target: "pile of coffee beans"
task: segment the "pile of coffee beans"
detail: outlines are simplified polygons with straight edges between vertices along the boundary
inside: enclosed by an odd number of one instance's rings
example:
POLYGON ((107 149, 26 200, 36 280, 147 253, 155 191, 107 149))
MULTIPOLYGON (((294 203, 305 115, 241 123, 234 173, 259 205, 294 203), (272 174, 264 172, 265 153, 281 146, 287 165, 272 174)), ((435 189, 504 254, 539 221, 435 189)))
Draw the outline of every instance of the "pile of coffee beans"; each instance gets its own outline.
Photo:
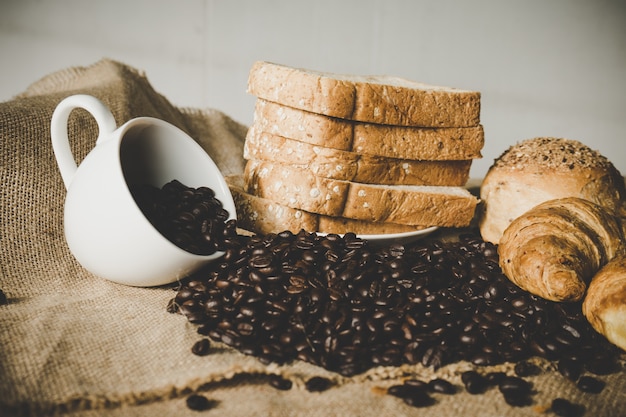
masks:
POLYGON ((286 363, 298 358, 347 376, 356 375, 378 365, 420 364, 434 368, 463 360, 479 366, 522 361, 535 355, 560 362, 564 373, 578 378, 577 368, 606 372, 616 369, 619 350, 590 328, 577 303, 554 303, 527 293, 510 282, 499 269, 496 248, 475 235, 465 235, 457 242, 432 241, 373 250, 363 241, 351 234, 322 236, 303 232, 297 234, 285 233, 230 239, 223 260, 193 276, 181 286, 172 303, 189 321, 198 325, 198 332, 266 362, 286 363))
MULTIPOLYGON (((591 393, 601 392, 605 383, 591 375, 603 375, 620 370, 619 357, 622 351, 593 330, 582 314, 580 303, 554 303, 523 291, 504 276, 498 264, 497 247, 481 239, 478 231, 460 236, 458 241, 425 240, 406 245, 394 244, 377 250, 353 234, 321 236, 305 232, 248 236, 236 235, 236 221, 224 222, 228 216, 210 190, 192 190, 175 181, 159 190, 143 190, 137 193, 137 200, 149 202, 144 207, 148 217, 163 225, 164 234, 191 251, 199 251, 203 240, 212 251, 219 250, 226 252, 221 259, 183 281, 168 306, 168 311, 182 313, 205 337, 193 346, 192 353, 203 356, 210 352, 210 339, 224 343, 265 363, 285 363, 302 360, 346 376, 356 375, 374 367, 419 364, 434 369, 464 360, 479 367, 514 362, 516 376, 495 372, 485 374, 470 370, 462 379, 466 392, 478 394, 496 385, 509 405, 524 406, 531 403, 532 386, 524 378, 542 371, 527 359, 541 357, 554 362, 563 376, 573 381, 580 390, 591 393), (207 198, 214 202, 207 205, 202 202, 207 198)), ((411 406, 431 405, 428 389, 405 400, 411 406)), ((430 393, 452 393, 453 389, 442 380, 427 384, 430 393)), ((270 383, 278 389, 291 389, 291 381, 275 377, 270 383)), ((558 410, 571 410, 577 406, 559 398, 553 407, 558 410)), ((393 388, 390 393, 400 397, 403 391, 417 391, 413 388, 393 388)))
POLYGON ((225 237, 234 233, 235 229, 235 220, 228 221, 229 214, 211 188, 207 187, 190 188, 177 180, 173 180, 160 188, 148 185, 136 185, 131 187, 131 192, 137 204, 146 217, 161 234, 179 247, 192 253, 202 255, 209 255, 221 250, 224 245, 225 237))

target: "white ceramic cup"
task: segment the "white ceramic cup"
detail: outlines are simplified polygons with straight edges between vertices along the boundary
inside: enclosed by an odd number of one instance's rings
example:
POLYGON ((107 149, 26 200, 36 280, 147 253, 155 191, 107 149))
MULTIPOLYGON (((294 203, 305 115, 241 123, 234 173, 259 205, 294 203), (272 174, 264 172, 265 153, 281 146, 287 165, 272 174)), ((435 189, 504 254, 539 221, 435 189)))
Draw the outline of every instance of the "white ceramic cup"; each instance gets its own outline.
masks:
POLYGON ((66 240, 70 250, 80 264, 95 275, 122 284, 144 287, 168 284, 186 276, 200 267, 222 256, 222 251, 207 256, 194 254, 181 249, 167 239, 150 223, 136 203, 128 185, 151 185, 159 188, 174 179, 189 187, 207 186, 213 190, 232 220, 236 218, 235 204, 222 174, 214 162, 199 144, 180 129, 162 120, 146 117, 132 119, 116 129, 116 123, 110 111, 100 100, 88 95, 73 95, 61 101, 53 113, 51 124, 51 140, 58 166, 67 191, 64 210, 64 227, 66 240), (97 121, 99 131, 95 146, 78 167, 71 150, 68 135, 68 120, 71 112, 77 108, 86 109, 97 121))

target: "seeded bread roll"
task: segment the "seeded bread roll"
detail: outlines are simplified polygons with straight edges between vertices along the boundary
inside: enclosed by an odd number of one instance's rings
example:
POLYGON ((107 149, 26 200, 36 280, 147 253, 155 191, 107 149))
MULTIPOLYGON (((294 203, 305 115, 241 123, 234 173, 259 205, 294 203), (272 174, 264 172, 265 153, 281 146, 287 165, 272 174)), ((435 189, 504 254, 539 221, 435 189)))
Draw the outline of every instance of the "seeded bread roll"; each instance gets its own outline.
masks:
POLYGON ((318 177, 305 170, 290 165, 251 160, 247 162, 244 174, 245 191, 250 194, 269 199, 286 206, 328 216, 365 220, 371 222, 387 222, 419 226, 463 227, 468 225, 473 217, 478 200, 464 188, 441 186, 397 186, 359 183, 318 177))
POLYGON ((481 125, 469 127, 432 128, 393 126, 356 122, 305 111, 260 99, 256 100, 253 128, 249 133, 258 135, 264 132, 310 144, 361 154, 413 160, 466 160, 482 158, 481 151, 484 145, 484 131, 481 125))
POLYGON ((226 181, 232 194, 237 209, 238 219, 238 226, 246 230, 259 234, 278 233, 287 230, 296 233, 300 231, 343 234, 350 232, 360 235, 399 233, 415 231, 424 229, 424 227, 390 223, 370 222, 346 218, 325 216, 281 205, 271 200, 249 194, 244 191, 244 182, 242 176, 227 176, 226 181))
POLYGON ((479 125, 480 99, 480 92, 424 84, 390 76, 364 76, 337 74, 319 72, 259 61, 253 64, 249 74, 247 91, 254 96, 273 102, 311 112, 344 119, 390 125, 432 127, 463 127, 479 125))
POLYGON ((365 183, 408 185, 462 186, 468 181, 472 160, 452 161, 421 161, 371 156, 314 145, 263 132, 257 133, 253 125, 249 130, 244 145, 244 158, 248 160, 259 160, 294 165, 302 169, 307 169, 314 175, 322 177, 365 183))
POLYGON ((479 215, 479 224, 482 237, 487 241, 497 244, 500 240, 503 232, 513 220, 535 206, 545 201, 559 198, 572 197, 583 198, 605 207, 614 215, 623 216, 625 212, 624 204, 626 194, 623 177, 608 159, 578 141, 561 138, 540 137, 526 140, 511 147, 496 159, 488 171, 481 186, 480 198, 482 203, 479 215))

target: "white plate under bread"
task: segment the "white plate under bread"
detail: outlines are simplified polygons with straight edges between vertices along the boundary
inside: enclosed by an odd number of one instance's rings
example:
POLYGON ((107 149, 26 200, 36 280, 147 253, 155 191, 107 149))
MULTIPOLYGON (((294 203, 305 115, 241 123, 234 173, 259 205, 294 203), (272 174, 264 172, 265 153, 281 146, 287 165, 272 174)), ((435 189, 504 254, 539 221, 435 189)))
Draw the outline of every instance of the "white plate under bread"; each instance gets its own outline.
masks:
MULTIPOLYGON (((423 229, 414 231, 400 233, 384 234, 362 235, 357 235, 357 237, 370 242, 375 245, 403 244, 407 244, 425 237, 436 231, 439 227, 434 226, 423 229)), ((325 237, 326 233, 317 232, 318 235, 325 237)))

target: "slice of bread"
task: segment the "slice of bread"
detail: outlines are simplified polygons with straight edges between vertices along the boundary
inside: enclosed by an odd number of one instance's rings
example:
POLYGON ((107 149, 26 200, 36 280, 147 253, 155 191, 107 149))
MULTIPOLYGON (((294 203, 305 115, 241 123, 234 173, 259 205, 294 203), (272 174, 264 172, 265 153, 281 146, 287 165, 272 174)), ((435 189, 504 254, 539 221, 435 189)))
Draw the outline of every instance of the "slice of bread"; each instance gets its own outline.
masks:
POLYGON ((300 169, 292 165, 250 160, 246 165, 243 178, 246 192, 292 208, 329 216, 363 220, 371 222, 387 222, 419 226, 460 227, 470 225, 478 200, 464 188, 441 186, 406 186, 367 184, 325 178, 312 175, 310 171, 300 169))
POLYGON ((306 143, 263 132, 257 132, 253 125, 249 130, 245 140, 243 157, 248 160, 259 160, 294 165, 302 169, 307 169, 314 175, 321 177, 373 184, 408 185, 424 185, 463 186, 468 181, 472 160, 450 161, 424 161, 390 158, 360 154, 306 143))
POLYGON ((425 227, 390 223, 370 222, 346 218, 325 216, 281 205, 271 200, 255 196, 245 192, 244 187, 244 181, 242 175, 225 176, 226 181, 233 196, 238 216, 238 226, 248 231, 260 234, 277 233, 287 230, 296 233, 303 229, 308 232, 314 232, 344 234, 350 232, 360 235, 399 233, 421 230, 425 227))
POLYGON ((365 122, 391 125, 433 127, 461 127, 478 126, 480 117, 480 92, 440 86, 435 86, 390 76, 361 76, 326 73, 291 67, 267 62, 259 61, 254 63, 249 73, 247 91, 256 97, 295 108, 338 118, 365 122))
POLYGON ((257 98, 254 112, 253 133, 258 134, 265 132, 311 144, 362 154, 416 160, 465 160, 482 158, 481 151, 484 145, 484 130, 482 125, 467 127, 429 128, 394 126, 356 122, 322 115, 271 102, 257 98))

